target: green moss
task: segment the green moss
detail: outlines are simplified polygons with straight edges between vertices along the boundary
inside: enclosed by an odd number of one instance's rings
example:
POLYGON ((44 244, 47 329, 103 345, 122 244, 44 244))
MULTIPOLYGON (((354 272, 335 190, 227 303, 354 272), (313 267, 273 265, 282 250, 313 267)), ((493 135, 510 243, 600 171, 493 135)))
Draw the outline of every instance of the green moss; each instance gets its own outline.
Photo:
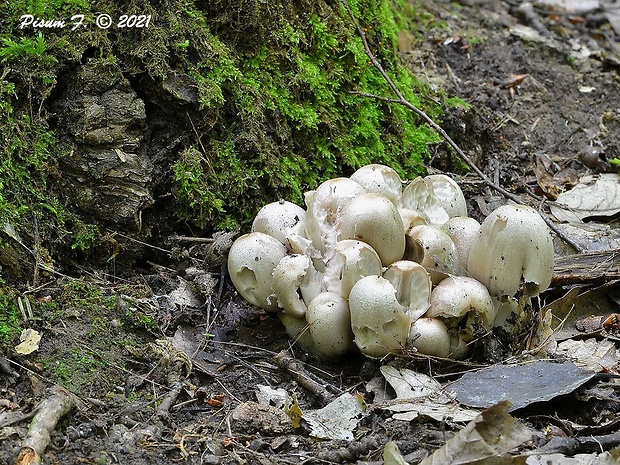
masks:
POLYGON ((157 320, 151 316, 146 314, 142 310, 134 308, 130 308, 124 313, 122 321, 125 327, 137 330, 145 330, 154 334, 159 327, 157 320))
POLYGON ((18 296, 16 292, 10 289, 2 288, 0 290, 0 353, 4 352, 16 342, 21 332, 21 313, 18 306, 17 300, 18 296))
POLYGON ((64 351, 58 352, 53 356, 42 360, 44 368, 51 376, 54 381, 73 392, 83 392, 87 387, 91 386, 95 378, 101 378, 108 365, 100 358, 84 349, 79 347, 64 351))
MULTIPOLYGON (((360 39, 344 9, 321 3, 294 8, 283 0, 274 10, 264 11, 260 5, 261 21, 272 26, 267 32, 249 19, 248 30, 256 32, 245 39, 249 45, 244 48, 234 48, 239 37, 220 34, 217 41, 209 34, 203 33, 206 40, 214 44, 211 60, 206 60, 199 50, 188 47, 183 59, 202 89, 201 102, 205 110, 222 112, 221 123, 210 128, 208 135, 190 149, 194 154, 188 161, 187 150, 173 166, 180 217, 204 227, 208 225, 218 227, 247 226, 260 206, 281 197, 302 205, 304 191, 314 188, 324 179, 348 174, 363 165, 374 162, 392 165, 404 178, 411 178, 423 171, 427 145, 438 140, 438 136, 425 126, 408 109, 359 95, 365 93, 390 96, 390 90, 381 75, 369 64, 360 39)), ((407 2, 371 1, 351 1, 377 56, 392 78, 411 101, 436 118, 442 113, 440 107, 426 97, 431 91, 398 63, 397 55, 398 31, 408 25, 407 17, 411 9, 407 2)), ((209 30, 212 18, 197 10, 192 18, 204 18, 196 24, 209 30)))

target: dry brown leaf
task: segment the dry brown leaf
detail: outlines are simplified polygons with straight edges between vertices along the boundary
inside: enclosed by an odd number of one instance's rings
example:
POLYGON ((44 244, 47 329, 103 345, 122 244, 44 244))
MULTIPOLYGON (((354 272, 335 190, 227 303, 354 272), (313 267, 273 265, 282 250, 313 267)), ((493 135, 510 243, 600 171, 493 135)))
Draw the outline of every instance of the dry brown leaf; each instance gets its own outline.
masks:
POLYGON ((509 401, 502 401, 485 410, 452 438, 443 446, 421 462, 420 465, 463 465, 489 458, 500 457, 531 438, 531 434, 527 428, 508 413, 511 405, 509 401))

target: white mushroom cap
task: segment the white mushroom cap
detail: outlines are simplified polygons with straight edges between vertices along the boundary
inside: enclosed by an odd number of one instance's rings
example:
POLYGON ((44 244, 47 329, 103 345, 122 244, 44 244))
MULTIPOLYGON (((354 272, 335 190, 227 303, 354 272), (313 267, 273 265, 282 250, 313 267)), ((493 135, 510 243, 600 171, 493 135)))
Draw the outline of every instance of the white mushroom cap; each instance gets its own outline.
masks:
POLYGON ((441 321, 435 318, 430 318, 424 317, 417 320, 412 324, 408 339, 408 347, 414 347, 422 354, 439 357, 447 358, 451 351, 450 338, 446 325, 441 321))
POLYGON ((458 184, 449 176, 441 174, 427 175, 425 179, 430 181, 432 183, 434 195, 439 199, 441 207, 447 212, 450 218, 458 216, 467 217, 467 207, 464 195, 458 184))
POLYGON ((406 208, 399 208, 399 213, 403 222, 405 233, 407 233, 412 227, 420 225, 425 225, 427 223, 423 215, 417 211, 406 208))
POLYGON ((371 164, 362 167, 352 174, 350 178, 358 183, 368 192, 376 193, 385 196, 396 205, 400 207, 402 195, 402 180, 396 171, 390 167, 380 164, 371 164))
POLYGON ((338 225, 339 240, 354 239, 366 242, 375 250, 381 259, 382 264, 386 266, 402 258, 405 250, 405 235, 403 223, 396 206, 384 196, 373 193, 365 193, 354 198, 346 207, 338 225))
POLYGON ((470 251, 474 241, 478 235, 481 225, 475 219, 468 217, 463 217, 460 216, 451 218, 443 227, 454 243, 456 247, 460 263, 464 266, 467 264, 470 251))
POLYGON ((443 280, 433 289, 430 299, 430 307, 426 314, 426 317, 439 318, 444 321, 453 333, 458 333, 465 342, 470 342, 473 338, 477 325, 487 330, 491 329, 496 313, 490 294, 484 285, 472 278, 467 277, 451 276, 443 280), (464 326, 461 323, 466 319, 464 326), (458 329, 463 326, 462 330, 458 329))
POLYGON ((307 207, 305 225, 306 235, 312 242, 314 248, 319 252, 319 256, 312 258, 318 258, 329 252, 338 239, 337 235, 336 226, 346 207, 353 199, 365 192, 364 188, 354 181, 348 178, 336 178, 325 181, 314 191, 305 192, 305 199, 307 207))
POLYGON ((302 208, 297 205, 287 201, 281 200, 281 201, 269 203, 261 208, 254 219, 251 230, 253 232, 261 232, 270 235, 275 238, 283 244, 288 246, 286 237, 288 230, 304 220, 306 212, 302 208))
POLYGON ((433 284, 437 284, 448 275, 457 275, 462 274, 463 269, 458 257, 458 253, 455 244, 447 234, 436 226, 428 225, 420 225, 412 228, 406 235, 407 243, 407 249, 405 254, 405 258, 419 263, 426 268, 431 277, 433 284))
POLYGON ((402 207, 419 212, 425 219, 428 224, 443 224, 449 220, 450 216, 443 207, 439 198, 435 195, 432 181, 426 178, 417 177, 403 190, 402 197, 402 207))
POLYGON ((273 277, 272 288, 279 307, 283 309, 285 313, 298 317, 303 317, 306 312, 307 306, 305 302, 309 302, 320 293, 320 280, 310 258, 304 255, 295 254, 284 256, 279 262, 273 272, 273 277))
POLYGON ((524 205, 510 204, 495 209, 483 222, 478 235, 472 246, 467 265, 468 273, 486 286, 492 296, 514 296, 524 282, 526 293, 531 296, 536 295, 547 288, 551 282, 553 271, 554 251, 549 228, 535 209, 524 205))
POLYGON ((272 312, 278 310, 277 300, 273 294, 272 287, 272 275, 273 271, 282 258, 286 255, 286 247, 272 236, 259 232, 253 232, 237 238, 229 250, 228 263, 228 271, 234 286, 244 299, 252 304, 272 312))
POLYGON ((405 260, 401 260, 390 265, 382 276, 389 281, 396 290, 396 299, 406 309, 405 311, 410 317, 414 321, 420 317, 426 312, 430 305, 431 287, 431 277, 423 266, 414 262, 405 260))
POLYGON ((404 349, 411 324, 411 319, 406 312, 407 308, 400 304, 396 297, 396 290, 388 280, 379 276, 367 276, 358 281, 351 290, 349 297, 349 307, 351 315, 351 324, 355 339, 355 343, 362 352, 369 357, 380 358, 391 353, 400 352, 404 349))
POLYGON ((306 315, 306 319, 308 323, 311 336, 317 351, 324 356, 330 358, 336 357, 346 352, 352 347, 353 335, 351 328, 351 319, 347 301, 339 294, 332 292, 323 292, 310 302, 306 315))
POLYGON ((334 248, 335 255, 328 261, 324 277, 325 288, 329 291, 337 292, 346 299, 349 297, 350 290, 357 281, 363 277, 371 275, 379 276, 382 272, 382 264, 380 258, 372 247, 364 242, 355 240, 343 240, 336 243, 334 248))

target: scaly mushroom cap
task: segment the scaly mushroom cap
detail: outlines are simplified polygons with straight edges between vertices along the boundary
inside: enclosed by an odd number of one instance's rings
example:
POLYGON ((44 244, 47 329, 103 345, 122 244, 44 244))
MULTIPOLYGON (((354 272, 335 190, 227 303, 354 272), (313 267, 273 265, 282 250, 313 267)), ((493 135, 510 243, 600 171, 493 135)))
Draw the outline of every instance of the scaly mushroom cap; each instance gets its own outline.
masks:
POLYGON ((550 285, 553 273, 554 251, 549 228, 535 209, 524 205, 510 204, 495 209, 484 221, 470 251, 467 267, 468 274, 486 286, 492 296, 498 297, 515 295, 524 282, 526 294, 533 296, 546 289, 550 285))
POLYGON ((430 299, 430 307, 425 316, 443 320, 454 334, 458 333, 465 342, 471 342, 478 326, 486 330, 491 330, 496 313, 491 296, 485 286, 473 278, 467 277, 452 276, 443 280, 433 289, 430 299))
POLYGON ((450 342, 450 337, 446 325, 441 321, 435 318, 430 318, 424 317, 417 320, 412 324, 408 339, 408 346, 416 348, 420 353, 427 355, 446 358, 451 352, 450 342))
POLYGON ((336 243, 334 247, 334 255, 327 264, 324 278, 325 288, 329 291, 337 292, 346 299, 349 297, 350 290, 357 281, 366 276, 372 275, 379 276, 382 272, 382 266, 381 261, 375 250, 365 242, 353 240, 343 240, 336 243))
POLYGON ((281 201, 269 203, 261 208, 254 219, 251 230, 253 232, 261 232, 270 235, 275 238, 283 244, 287 246, 287 231, 304 220, 306 212, 302 208, 297 205, 287 201, 281 200, 281 201))
POLYGON ((395 170, 387 166, 379 164, 371 164, 362 167, 352 174, 350 178, 359 184, 368 192, 376 193, 384 196, 394 203, 396 206, 400 206, 402 195, 402 180, 395 170))
POLYGON ((352 347, 353 336, 351 328, 351 319, 347 301, 339 294, 332 292, 323 292, 310 302, 306 315, 306 319, 308 323, 311 336, 317 351, 324 356, 328 358, 334 358, 348 351, 352 347))
POLYGON ((349 297, 349 306, 351 317, 351 325, 355 338, 355 343, 362 353, 372 358, 380 358, 391 353, 401 352, 405 346, 412 320, 406 312, 407 308, 399 303, 396 296, 396 290, 388 280, 379 276, 367 276, 358 281, 351 290, 349 297))
POLYGON ((405 250, 405 235, 403 223, 396 206, 384 196, 373 193, 365 193, 354 198, 346 207, 337 227, 339 233, 338 240, 353 239, 360 240, 370 245, 377 253, 381 259, 382 264, 386 266, 402 258, 405 250))
POLYGON ((253 232, 237 238, 229 250, 228 263, 228 271, 234 286, 244 299, 252 304, 269 311, 278 311, 278 305, 272 290, 272 274, 274 269, 287 252, 286 248, 280 241, 269 235, 259 232, 253 232))

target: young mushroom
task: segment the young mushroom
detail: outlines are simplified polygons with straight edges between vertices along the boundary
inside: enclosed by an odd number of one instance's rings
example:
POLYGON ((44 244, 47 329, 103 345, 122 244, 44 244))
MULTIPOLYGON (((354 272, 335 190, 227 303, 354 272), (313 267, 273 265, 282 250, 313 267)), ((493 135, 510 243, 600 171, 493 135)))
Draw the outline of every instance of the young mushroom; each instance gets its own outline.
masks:
POLYGON ((287 253, 286 247, 279 241, 270 235, 259 232, 253 232, 237 238, 229 250, 228 261, 228 272, 235 288, 245 300, 268 311, 278 311, 278 305, 277 300, 272 290, 273 279, 272 275, 273 271, 280 261, 287 253))
POLYGON ((429 225, 419 225, 412 228, 406 235, 407 245, 405 256, 406 259, 419 263, 426 268, 431 277, 433 284, 437 284, 448 275, 457 275, 462 274, 462 266, 459 260, 458 252, 454 243, 447 233, 435 226, 429 225))
POLYGON ((316 347, 310 333, 308 324, 305 317, 300 318, 286 313, 278 313, 277 315, 282 324, 284 325, 287 336, 291 339, 293 343, 299 346, 304 351, 315 355, 319 355, 319 352, 316 347))
POLYGON ((366 276, 373 275, 377 276, 382 274, 382 264, 380 258, 372 247, 364 242, 355 240, 343 240, 336 243, 334 247, 334 254, 327 264, 324 276, 324 287, 329 291, 337 292, 346 299, 349 297, 350 290, 357 281, 366 276))
POLYGON ((364 188, 354 181, 348 178, 336 178, 325 181, 314 191, 306 192, 305 197, 307 208, 304 224, 307 237, 311 242, 317 254, 311 258, 321 258, 327 261, 330 257, 331 251, 338 238, 336 227, 346 208, 351 201, 365 192, 364 188))
POLYGON ((425 179, 431 183, 433 188, 433 193, 439 200, 441 206, 447 213, 450 218, 459 216, 462 217, 467 217, 467 207, 465 198, 461 189, 455 181, 447 175, 439 174, 425 176, 425 179))
POLYGON ((434 193, 432 181, 422 177, 417 177, 407 185, 402 194, 402 207, 408 209, 419 212, 424 218, 428 224, 443 224, 448 221, 450 217, 447 212, 443 207, 440 200, 434 193))
POLYGON ((370 164, 362 167, 352 174, 350 178, 359 184, 368 192, 376 193, 385 196, 397 206, 401 205, 402 191, 402 180, 395 170, 387 166, 379 164, 370 164))
POLYGON ((380 276, 367 276, 358 281, 351 290, 349 297, 349 306, 351 318, 351 325, 355 339, 355 343, 362 353, 373 358, 380 358, 392 353, 401 352, 406 344, 412 320, 407 313, 408 308, 398 302, 396 289, 388 280, 380 276))
POLYGON ((396 206, 389 200, 385 196, 373 193, 365 193, 354 198, 344 210, 337 227, 339 240, 352 239, 360 240, 370 245, 378 254, 383 265, 386 266, 402 258, 405 250, 405 234, 403 222, 396 206))
POLYGON ((433 356, 445 358, 451 353, 450 337, 446 325, 440 319, 424 317, 418 319, 412 324, 408 338, 408 347, 413 347, 423 354, 433 356))
POLYGON ((283 309, 285 313, 298 317, 302 317, 306 314, 307 304, 319 294, 321 290, 321 276, 315 269, 310 258, 304 255, 295 254, 285 256, 281 259, 274 269, 272 275, 272 288, 279 307, 283 309))
POLYGON ((474 241, 478 235, 481 225, 475 219, 468 217, 463 217, 460 216, 451 218, 443 227, 454 243, 456 247, 460 263, 464 266, 467 264, 470 251, 474 241))
POLYGON ((456 334, 466 343, 471 342, 480 331, 485 332, 492 328, 496 313, 491 296, 484 285, 470 277, 452 276, 443 280, 433 289, 430 299, 430 307, 425 316, 440 319, 445 322, 451 333, 456 334))
POLYGON ((304 220, 306 212, 300 206, 284 200, 267 204, 261 208, 254 219, 251 230, 253 232, 261 232, 270 235, 280 241, 282 244, 287 245, 287 231, 295 226, 304 220))
POLYGON ((467 267, 469 275, 484 284, 492 296, 501 297, 514 297, 522 286, 526 295, 533 296, 546 289, 550 285, 553 273, 554 251, 549 228, 536 210, 525 205, 509 204, 495 209, 484 221, 470 251, 467 267))
POLYGON ((352 347, 353 335, 351 328, 351 318, 347 301, 340 294, 333 292, 323 292, 310 302, 306 315, 306 319, 314 345, 319 353, 327 358, 334 358, 345 353, 352 347))
POLYGON ((413 322, 423 315, 429 309, 432 284, 430 276, 424 267, 417 263, 406 260, 400 260, 389 266, 384 273, 383 277, 390 282, 396 291, 396 301, 405 308, 404 309, 413 322))

